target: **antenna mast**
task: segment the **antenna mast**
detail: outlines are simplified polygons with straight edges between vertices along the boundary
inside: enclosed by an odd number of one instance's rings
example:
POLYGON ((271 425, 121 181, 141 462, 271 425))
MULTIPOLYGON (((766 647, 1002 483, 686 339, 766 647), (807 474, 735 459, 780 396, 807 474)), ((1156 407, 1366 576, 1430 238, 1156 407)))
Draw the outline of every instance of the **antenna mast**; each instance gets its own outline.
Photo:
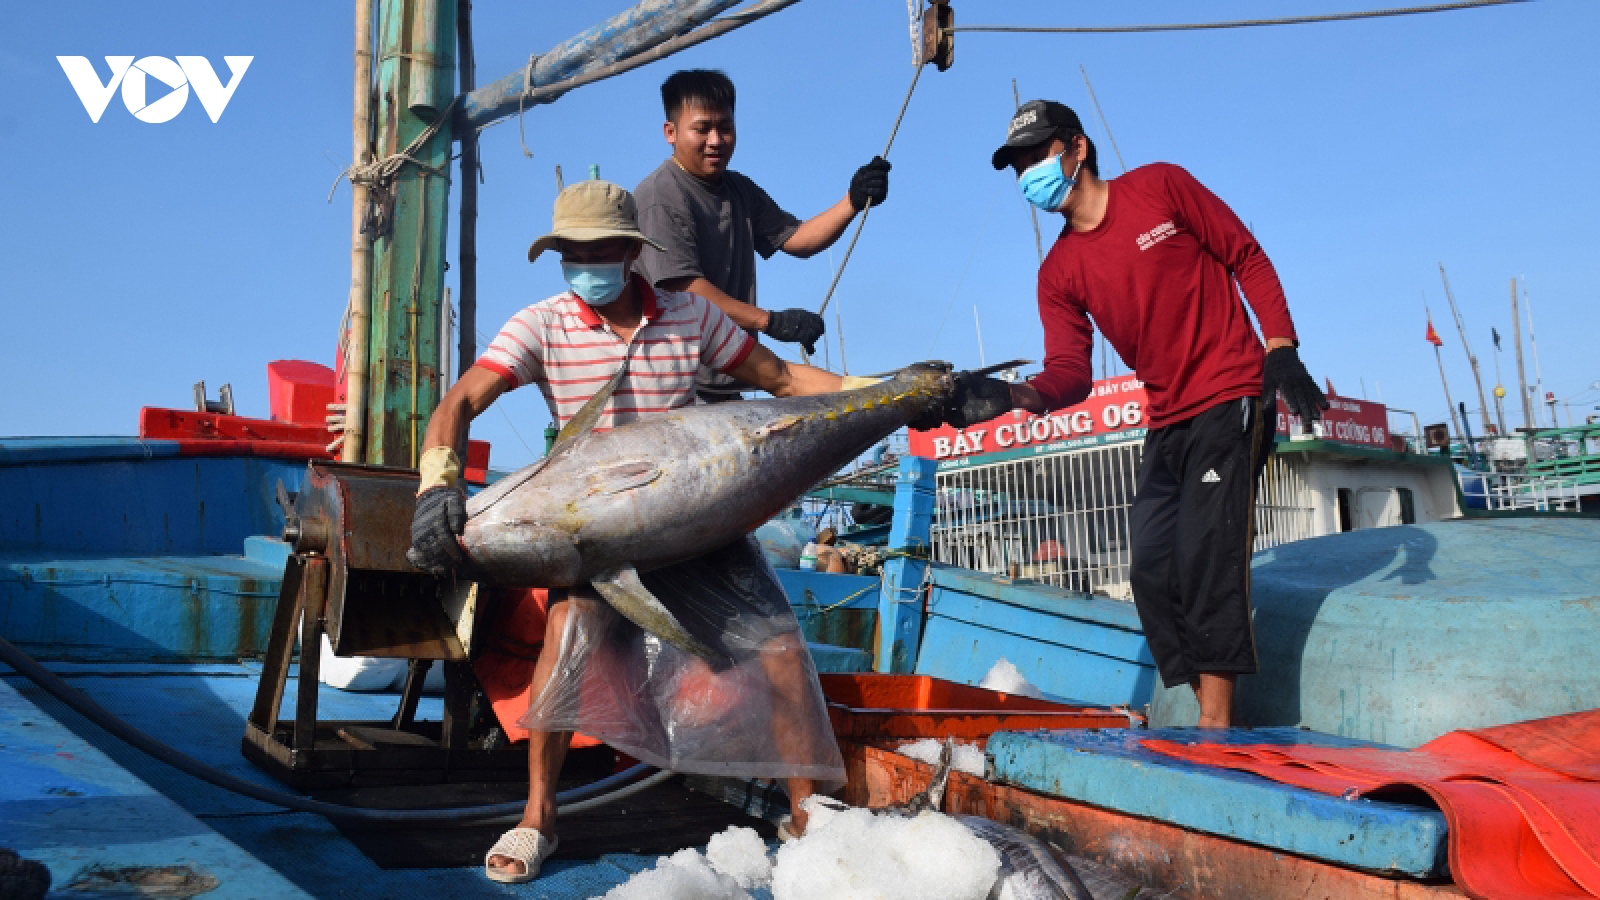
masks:
MULTIPOLYGON (((1462 424, 1457 417, 1456 405, 1451 397, 1439 345, 1433 344, 1441 378, 1441 382, 1450 414, 1452 424, 1458 434, 1465 434, 1462 428, 1462 424)), ((1431 321, 1431 310, 1426 302, 1424 294, 1425 312, 1430 329, 1432 328, 1431 321)))
POLYGON ((1474 376, 1480 407, 1481 422, 1487 423, 1491 421, 1483 388, 1478 360, 1470 348, 1462 318, 1454 301, 1445 270, 1441 262, 1439 268, 1447 299, 1474 376))

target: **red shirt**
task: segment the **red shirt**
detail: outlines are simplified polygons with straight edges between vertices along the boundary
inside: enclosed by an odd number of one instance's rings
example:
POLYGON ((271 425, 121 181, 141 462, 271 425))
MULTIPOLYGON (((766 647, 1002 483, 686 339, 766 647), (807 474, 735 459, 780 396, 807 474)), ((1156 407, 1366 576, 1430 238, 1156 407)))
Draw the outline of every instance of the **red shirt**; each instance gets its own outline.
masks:
POLYGON ((1051 410, 1075 404, 1087 396, 1092 382, 1091 358, 1094 324, 1146 385, 1149 427, 1160 427, 1189 418, 1218 403, 1260 393, 1264 350, 1233 283, 1237 280, 1268 337, 1296 337, 1281 285, 1268 257, 1233 211, 1185 170, 1169 163, 1142 166, 1106 183, 1110 193, 1104 218, 1092 231, 1063 230, 1039 271, 1038 300, 1046 348, 1044 372, 1030 380, 1051 410))

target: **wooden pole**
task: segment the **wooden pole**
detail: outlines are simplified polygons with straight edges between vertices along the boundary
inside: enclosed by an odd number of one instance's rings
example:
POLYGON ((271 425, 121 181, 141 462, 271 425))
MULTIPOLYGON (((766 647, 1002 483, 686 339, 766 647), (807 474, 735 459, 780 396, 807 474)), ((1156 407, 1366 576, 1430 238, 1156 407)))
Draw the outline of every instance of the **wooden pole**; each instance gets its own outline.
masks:
MULTIPOLYGON (((1462 424, 1457 417, 1456 406, 1450 394, 1445 369, 1442 362, 1442 357, 1439 345, 1434 345, 1436 356, 1441 378, 1441 382, 1450 414, 1452 424, 1458 434, 1465 434, 1462 428, 1462 424)), ((1424 300, 1425 312, 1429 326, 1431 331, 1431 310, 1424 300)))
MULTIPOLYGON (((371 243, 363 228, 370 199, 370 190, 365 183, 352 180, 351 271, 349 299, 348 341, 343 362, 346 375, 346 403, 344 440, 340 457, 343 462, 363 462, 365 449, 370 313, 370 289, 371 243)), ((354 68, 354 98, 352 122, 352 160, 355 165, 366 165, 372 161, 372 0, 356 0, 354 68)))
POLYGON ((1521 339, 1520 317, 1518 301, 1517 279, 1513 277, 1510 281, 1511 307, 1513 323, 1513 334, 1516 350, 1516 357, 1519 391, 1524 428, 1534 428, 1534 423, 1528 393, 1521 339))
POLYGON ((366 461, 373 464, 406 467, 414 465, 419 437, 438 400, 439 340, 449 201, 448 174, 455 116, 446 112, 455 76, 456 0, 379 0, 379 55, 376 98, 377 156, 382 159, 404 150, 443 115, 436 132, 403 162, 387 187, 385 223, 374 239, 370 296, 373 300, 369 347, 366 461))
POLYGON ((1471 351, 1463 321, 1455 304, 1444 267, 1440 262, 1439 268, 1448 302, 1472 370, 1480 404, 1481 421, 1485 426, 1491 421, 1485 395, 1482 384, 1480 368, 1476 357, 1471 351))
MULTIPOLYGON (((477 129, 469 126, 462 129, 460 136, 460 156, 459 177, 461 181, 460 209, 458 327, 458 374, 464 375, 476 360, 476 223, 479 174, 477 129)), ((471 24, 471 0, 458 0, 457 21, 459 88, 464 95, 475 88, 475 64, 471 24)))

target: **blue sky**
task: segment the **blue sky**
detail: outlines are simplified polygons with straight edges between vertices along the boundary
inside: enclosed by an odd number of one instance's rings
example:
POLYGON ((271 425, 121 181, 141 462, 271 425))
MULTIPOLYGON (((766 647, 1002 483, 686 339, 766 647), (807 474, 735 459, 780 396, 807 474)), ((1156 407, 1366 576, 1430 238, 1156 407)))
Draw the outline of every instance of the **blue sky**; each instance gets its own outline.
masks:
MULTIPOLYGON (((1345 394, 1381 398, 1436 422, 1447 417, 1432 352, 1422 339, 1424 297, 1433 307, 1456 400, 1473 398, 1467 363, 1444 306, 1437 265, 1446 265, 1489 388, 1495 375, 1489 328, 1507 335, 1502 375, 1514 387, 1507 279, 1528 276, 1545 384, 1582 416, 1600 392, 1580 393, 1600 376, 1600 254, 1594 250, 1600 98, 1600 4, 1543 0, 1509 7, 1365 22, 1221 32, 1111 36, 959 34, 954 68, 925 72, 894 148, 890 202, 873 215, 837 295, 851 371, 870 372, 929 357, 978 364, 972 307, 979 309, 988 359, 1041 356, 1032 232, 1012 179, 986 164, 1011 109, 1010 85, 1078 107, 1101 147, 1105 175, 1118 167, 1089 104, 1078 66, 1086 66, 1128 165, 1167 160, 1187 167, 1253 226, 1284 281, 1309 367, 1345 394)), ((0 311, 0 431, 9 434, 132 434, 139 406, 187 406, 193 381, 231 382, 243 414, 266 415, 265 363, 282 357, 331 361, 348 282, 348 189, 325 198, 349 151, 351 16, 348 2, 237 3, 121 0, 10 5, 0 44, 0 73, 13 90, 0 115, 0 311), (256 57, 220 123, 210 123, 197 102, 162 126, 135 121, 115 98, 98 125, 91 123, 54 57, 120 55, 206 55, 225 76, 224 54, 256 57)), ((554 262, 525 263, 526 244, 547 227, 558 163, 571 179, 596 162, 604 176, 630 187, 665 158, 657 85, 675 67, 722 67, 738 82, 740 140, 734 164, 802 218, 836 201, 855 167, 880 151, 912 70, 902 0, 806 0, 762 23, 526 113, 527 159, 513 122, 484 132, 479 251, 480 331, 491 336, 511 313, 562 288, 554 262)), ((1097 24, 1253 17, 1367 8, 1351 2, 1141 3, 957 0, 960 23, 1097 24)), ((479 82, 511 72, 536 53, 628 5, 622 0, 560 4, 477 2, 479 82)), ((509 394, 474 430, 494 443, 497 469, 531 460, 548 414, 532 390, 509 394)), ((817 306, 831 276, 827 254, 805 261, 777 258, 759 269, 763 306, 817 306)))

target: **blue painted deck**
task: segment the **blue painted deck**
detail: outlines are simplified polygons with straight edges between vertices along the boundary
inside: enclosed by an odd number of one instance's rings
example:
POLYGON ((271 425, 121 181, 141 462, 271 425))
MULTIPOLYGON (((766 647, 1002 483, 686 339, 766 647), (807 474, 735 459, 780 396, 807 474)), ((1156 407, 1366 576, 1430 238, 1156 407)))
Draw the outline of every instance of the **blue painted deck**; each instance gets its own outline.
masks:
POLYGON ((1197 765, 1145 749, 1137 742, 1149 738, 1189 742, 1201 740, 1235 744, 1309 744, 1319 746, 1371 746, 1365 742, 1285 728, 1204 731, 1185 729, 1000 732, 991 737, 986 747, 998 779, 1035 791, 1356 868, 1427 878, 1448 877, 1445 818, 1438 810, 1362 799, 1348 800, 1281 784, 1249 773, 1197 765))
POLYGON ((219 885, 204 896, 230 900, 249 898, 298 898, 311 896, 141 780, 35 706, 0 679, 0 743, 6 752, 0 759, 0 844, 47 865, 57 892, 90 865, 110 868, 184 866, 219 880, 219 885))
MULTIPOLYGON (((655 857, 615 853, 593 861, 553 861, 539 880, 522 886, 497 885, 483 877, 480 869, 383 870, 374 865, 322 817, 285 811, 197 782, 124 746, 15 675, 6 674, 0 686, 0 845, 10 845, 50 865, 58 888, 86 863, 161 865, 189 862, 224 880, 224 889, 203 896, 236 898, 437 896, 454 898, 517 897, 574 900, 596 896, 655 863, 655 857), (75 798, 51 790, 57 787, 84 793, 75 798)), ((119 716, 206 763, 243 778, 282 789, 241 757, 238 748, 260 668, 252 665, 53 664, 49 667, 119 716)), ((323 686, 319 702, 326 716, 376 720, 393 714, 395 696, 345 693, 323 686)), ((437 719, 441 701, 423 697, 419 716, 437 719)), ((294 699, 292 686, 286 697, 286 714, 294 699)))

